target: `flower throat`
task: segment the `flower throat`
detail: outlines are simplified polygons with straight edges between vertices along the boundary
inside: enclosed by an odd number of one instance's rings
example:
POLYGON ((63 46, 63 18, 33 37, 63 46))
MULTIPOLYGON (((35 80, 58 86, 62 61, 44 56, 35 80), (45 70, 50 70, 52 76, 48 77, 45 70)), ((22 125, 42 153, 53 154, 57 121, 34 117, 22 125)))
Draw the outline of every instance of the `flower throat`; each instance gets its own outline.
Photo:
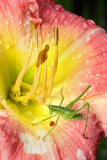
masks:
POLYGON ((54 40, 55 54, 54 59, 51 65, 51 72, 50 74, 48 84, 47 81, 47 62, 48 56, 47 54, 49 50, 49 46, 47 43, 44 48, 44 49, 39 52, 38 49, 38 33, 33 22, 30 22, 30 45, 27 58, 22 68, 22 69, 17 77, 17 78, 14 85, 11 88, 10 95, 11 99, 17 102, 19 102, 25 105, 27 105, 31 99, 31 101, 36 101, 41 104, 45 103, 45 99, 50 96, 52 91, 54 78, 57 70, 58 60, 58 43, 59 39, 58 26, 54 27, 54 40), (32 85, 31 85, 27 83, 23 82, 23 78, 29 66, 33 52, 33 48, 35 45, 35 40, 36 42, 36 51, 37 57, 35 61, 35 68, 34 79, 32 85), (39 85, 41 74, 41 68, 43 64, 44 70, 42 84, 40 87, 39 85))

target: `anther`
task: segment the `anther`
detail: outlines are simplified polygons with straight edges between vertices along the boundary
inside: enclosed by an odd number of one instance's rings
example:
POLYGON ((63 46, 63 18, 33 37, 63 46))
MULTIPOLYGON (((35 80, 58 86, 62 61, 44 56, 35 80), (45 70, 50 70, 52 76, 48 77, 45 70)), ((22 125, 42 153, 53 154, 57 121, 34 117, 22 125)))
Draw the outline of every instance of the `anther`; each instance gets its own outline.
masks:
POLYGON ((54 28, 54 41, 55 45, 59 46, 58 45, 59 37, 59 33, 58 28, 56 25, 54 28))
MULTIPOLYGON (((44 49, 39 53, 36 64, 35 69, 34 79, 31 91, 28 93, 28 96, 29 98, 33 96, 35 93, 38 87, 40 79, 41 71, 41 66, 47 59, 47 53, 49 49, 49 45, 46 45, 44 49)), ((46 84, 46 78, 48 77, 45 77, 45 82, 46 84)), ((45 75, 46 73, 48 71, 45 71, 45 75)), ((44 85, 45 88, 45 84, 44 85)))
POLYGON ((49 49, 49 45, 46 45, 44 49, 41 51, 39 55, 36 63, 36 67, 38 67, 47 60, 47 53, 49 49))

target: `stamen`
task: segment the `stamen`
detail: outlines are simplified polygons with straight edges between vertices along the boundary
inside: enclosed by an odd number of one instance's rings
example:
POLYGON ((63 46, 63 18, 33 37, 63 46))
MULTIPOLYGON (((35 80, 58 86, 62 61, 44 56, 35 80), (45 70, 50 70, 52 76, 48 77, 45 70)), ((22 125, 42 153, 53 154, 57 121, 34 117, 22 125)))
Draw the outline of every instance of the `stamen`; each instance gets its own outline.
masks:
POLYGON ((58 48, 59 34, 57 25, 54 29, 54 36, 55 50, 55 57, 54 62, 51 67, 52 69, 52 71, 50 77, 49 84, 48 95, 50 95, 52 91, 53 85, 54 76, 55 76, 57 68, 58 62, 58 48))
POLYGON ((31 39, 30 48, 29 54, 25 63, 22 70, 21 71, 18 76, 15 84, 13 90, 13 92, 19 94, 17 96, 21 96, 20 95, 19 91, 20 93, 20 85, 21 87, 23 77, 26 71, 30 61, 32 54, 33 45, 32 47, 32 41, 31 39))
POLYGON ((44 63, 47 59, 47 53, 49 49, 49 45, 46 45, 45 47, 40 53, 37 59, 35 70, 34 79, 33 83, 32 88, 28 95, 30 96, 28 97, 32 97, 33 95, 36 91, 36 90, 38 87, 40 79, 41 71, 41 67, 42 63, 44 63))
POLYGON ((36 63, 36 67, 38 67, 47 60, 47 53, 49 49, 49 45, 46 45, 44 49, 41 51, 39 55, 36 63))
POLYGON ((42 90, 45 91, 47 82, 47 61, 45 61, 44 66, 44 70, 43 83, 42 90))
MULTIPOLYGON (((43 38, 41 29, 41 25, 39 24, 37 29, 39 37, 39 43, 42 44, 43 42, 43 38)), ((39 46, 40 46, 40 45, 39 44, 39 46)))
POLYGON ((54 68, 54 75, 56 73, 58 62, 58 48, 59 34, 57 25, 54 29, 54 34, 55 48, 55 55, 54 68))
POLYGON ((32 91, 30 91, 34 94, 39 84, 41 72, 41 63, 38 69, 37 67, 37 69, 38 75, 36 72, 37 76, 38 77, 35 76, 32 88, 32 91))
MULTIPOLYGON (((55 76, 58 64, 58 43, 59 39, 58 26, 54 27, 54 36, 55 54, 54 60, 52 63, 51 68, 51 72, 49 80, 49 85, 47 86, 47 53, 49 50, 49 45, 46 44, 44 49, 39 53, 38 38, 38 33, 36 29, 35 28, 35 24, 32 22, 30 22, 30 44, 29 53, 26 61, 20 73, 17 78, 16 82, 12 89, 10 94, 11 98, 17 102, 21 102, 23 104, 27 105, 29 101, 30 100, 35 101, 35 100, 39 102, 40 103, 45 103, 45 98, 51 94, 53 86, 54 76, 55 76), (34 51, 33 47, 34 48, 35 48, 36 53, 36 57, 35 70, 33 83, 32 85, 22 82, 23 77, 26 72, 32 56, 32 54, 34 51), (43 77, 42 86, 39 86, 39 84, 41 76, 41 69, 43 62, 44 64, 44 72, 43 77), (46 92, 46 87, 49 87, 48 88, 48 92, 46 92), (21 89, 21 94, 20 92, 21 89), (36 46, 35 44, 36 42, 36 46)), ((39 32, 40 30, 40 25, 39 27, 39 32)))
POLYGON ((54 29, 54 35, 55 45, 58 46, 59 37, 59 33, 58 26, 55 26, 54 29))
POLYGON ((49 82, 49 87, 47 95, 49 96, 51 94, 53 86, 54 74, 54 64, 52 64, 51 69, 51 74, 49 82))
POLYGON ((30 22, 30 40, 29 55, 27 57, 26 61, 23 67, 16 80, 16 82, 13 88, 12 87, 12 91, 16 94, 18 94, 15 96, 20 96, 20 85, 21 87, 23 77, 26 72, 31 59, 33 50, 33 46, 35 42, 33 41, 35 41, 35 37, 38 37, 36 36, 37 34, 35 27, 35 24, 32 22, 30 22))
POLYGON ((30 88, 33 87, 29 84, 28 83, 22 82, 21 88, 28 91, 32 89, 30 88))

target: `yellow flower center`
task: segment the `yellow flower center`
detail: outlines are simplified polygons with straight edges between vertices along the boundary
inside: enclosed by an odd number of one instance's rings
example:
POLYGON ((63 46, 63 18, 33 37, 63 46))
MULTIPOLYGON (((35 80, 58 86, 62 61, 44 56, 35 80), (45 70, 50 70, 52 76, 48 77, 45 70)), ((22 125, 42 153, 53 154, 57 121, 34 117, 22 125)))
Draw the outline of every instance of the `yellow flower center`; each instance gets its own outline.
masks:
POLYGON ((48 56, 47 53, 49 50, 49 46, 47 43, 42 51, 39 51, 38 46, 38 34, 33 23, 34 22, 30 22, 30 42, 29 53, 26 60, 25 64, 24 64, 22 69, 17 77, 15 84, 11 87, 10 96, 14 101, 27 105, 31 99, 31 101, 36 101, 41 104, 43 104, 45 103, 45 99, 50 96, 52 91, 54 78, 56 73, 58 62, 58 42, 59 38, 58 31, 58 27, 54 27, 54 38, 55 54, 54 59, 51 65, 51 71, 48 84, 47 83, 47 60, 48 56), (36 40, 36 53, 37 57, 35 63, 35 70, 33 84, 31 85, 27 83, 23 82, 23 78, 28 68, 29 64, 31 60, 33 49, 34 45, 36 40), (41 74, 41 68, 43 64, 44 69, 43 78, 41 86, 39 85, 41 74))

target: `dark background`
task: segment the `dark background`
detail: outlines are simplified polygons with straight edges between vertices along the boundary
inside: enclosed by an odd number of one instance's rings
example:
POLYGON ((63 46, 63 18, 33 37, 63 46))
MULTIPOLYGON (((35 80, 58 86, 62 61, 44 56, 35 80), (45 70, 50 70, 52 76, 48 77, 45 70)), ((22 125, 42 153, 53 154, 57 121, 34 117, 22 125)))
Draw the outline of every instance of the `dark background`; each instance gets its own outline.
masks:
POLYGON ((56 0, 56 3, 62 4, 66 10, 72 11, 71 12, 76 14, 82 16, 87 19, 93 19, 96 23, 96 24, 101 26, 101 27, 106 29, 107 31, 107 0, 56 0))
MULTIPOLYGON (((97 25, 101 26, 101 27, 106 29, 107 32, 107 0, 56 0, 56 3, 61 4, 63 5, 65 9, 71 11, 71 12, 84 17, 86 19, 93 19, 96 23, 97 25)), ((98 145, 98 147, 97 160, 107 160, 107 137, 106 139, 102 137, 101 142, 102 143, 98 145)))

